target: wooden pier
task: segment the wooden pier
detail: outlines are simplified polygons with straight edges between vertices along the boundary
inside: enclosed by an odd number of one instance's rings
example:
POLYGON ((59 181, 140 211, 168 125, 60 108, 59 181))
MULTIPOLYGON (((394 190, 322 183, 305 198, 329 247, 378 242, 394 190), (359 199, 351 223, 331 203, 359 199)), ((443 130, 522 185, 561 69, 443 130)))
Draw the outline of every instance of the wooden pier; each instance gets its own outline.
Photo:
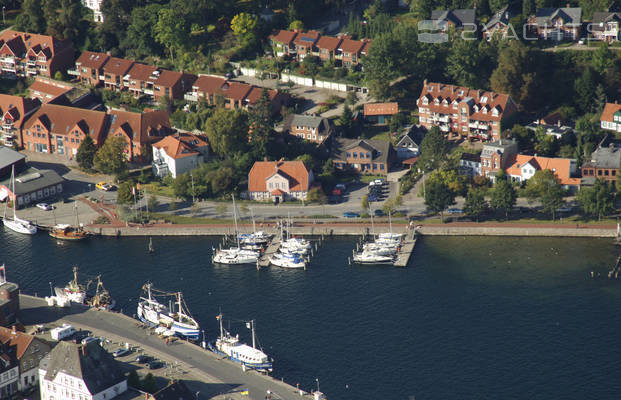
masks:
POLYGON ((271 256, 272 255, 277 252, 280 246, 280 241, 275 241, 271 242, 265 251, 261 256, 257 262, 257 268, 262 267, 268 267, 270 264, 270 260, 269 260, 271 256))
POLYGON ((406 267, 410 259, 415 247, 417 239, 416 236, 416 232, 414 231, 411 236, 408 234, 406 238, 401 247, 400 251, 398 252, 396 261, 394 263, 394 267, 406 267))

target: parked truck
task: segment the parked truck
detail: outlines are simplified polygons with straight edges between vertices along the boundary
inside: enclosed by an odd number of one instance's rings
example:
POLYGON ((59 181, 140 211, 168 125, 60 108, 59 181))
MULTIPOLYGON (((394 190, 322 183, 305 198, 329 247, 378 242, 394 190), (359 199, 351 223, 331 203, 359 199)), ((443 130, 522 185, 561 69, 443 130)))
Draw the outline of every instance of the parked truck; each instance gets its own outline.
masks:
POLYGON ((75 329, 72 325, 68 324, 63 324, 62 326, 55 328, 51 330, 51 335, 52 339, 57 340, 59 341, 71 336, 76 333, 75 329))

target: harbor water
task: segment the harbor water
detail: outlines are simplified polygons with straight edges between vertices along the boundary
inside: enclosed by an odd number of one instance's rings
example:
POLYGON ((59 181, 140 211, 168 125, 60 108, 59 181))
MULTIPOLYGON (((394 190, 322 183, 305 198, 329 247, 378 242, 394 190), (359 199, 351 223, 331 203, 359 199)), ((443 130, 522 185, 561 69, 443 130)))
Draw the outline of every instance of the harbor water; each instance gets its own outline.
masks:
MULTIPOLYGON (((60 287, 72 278, 71 267, 77 265, 84 278, 102 274, 104 284, 125 314, 134 315, 141 286, 148 280, 161 290, 182 291, 190 311, 211 340, 219 334, 216 316, 221 308, 225 319, 256 319, 259 344, 275 360, 273 376, 306 389, 316 388, 316 379, 330 400, 343 399, 621 399, 621 383, 617 372, 621 355, 621 280, 607 280, 607 272, 614 264, 618 251, 609 239, 594 239, 482 237, 426 237, 418 242, 408 268, 380 266, 348 266, 347 260, 356 244, 354 238, 332 238, 324 242, 307 270, 285 270, 273 267, 258 270, 253 266, 219 266, 211 264, 211 249, 219 238, 193 237, 153 238, 154 253, 147 252, 149 238, 94 238, 83 243, 58 243, 45 235, 25 236, 2 230, 0 234, 0 263, 6 263, 8 280, 19 283, 24 294, 49 295, 50 283, 60 287), (603 276, 592 280, 590 272, 603 276)), ((250 333, 243 323, 234 323, 230 330, 250 342, 250 333)))

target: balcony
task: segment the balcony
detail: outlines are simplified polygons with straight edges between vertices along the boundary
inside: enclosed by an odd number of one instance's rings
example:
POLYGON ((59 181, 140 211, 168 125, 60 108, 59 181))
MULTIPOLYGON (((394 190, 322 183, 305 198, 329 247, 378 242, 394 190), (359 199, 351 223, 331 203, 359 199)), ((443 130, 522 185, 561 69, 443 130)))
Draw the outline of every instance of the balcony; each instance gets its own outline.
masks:
POLYGON ((450 130, 449 126, 445 124, 441 124, 443 125, 439 125, 439 128, 441 132, 449 132, 450 130))
POLYGON ((6 63, 15 64, 15 59, 11 57, 2 57, 1 59, 0 57, 0 61, 6 63))
POLYGON ((197 94, 193 93, 185 93, 184 96, 184 100, 189 101, 196 102, 198 101, 198 97, 197 94))
POLYGON ((78 69, 71 69, 67 70, 67 72, 69 75, 78 76, 80 75, 80 73, 78 69))
POLYGON ((437 119, 441 122, 446 123, 450 122, 449 121, 449 117, 447 116, 441 116, 437 119))
POLYGON ((168 165, 162 160, 160 159, 156 159, 158 160, 154 160, 152 164, 155 171, 155 175, 161 177, 167 176, 169 173, 168 165))
POLYGON ((153 89, 142 89, 142 91, 144 94, 151 95, 151 96, 155 94, 154 93, 153 89))

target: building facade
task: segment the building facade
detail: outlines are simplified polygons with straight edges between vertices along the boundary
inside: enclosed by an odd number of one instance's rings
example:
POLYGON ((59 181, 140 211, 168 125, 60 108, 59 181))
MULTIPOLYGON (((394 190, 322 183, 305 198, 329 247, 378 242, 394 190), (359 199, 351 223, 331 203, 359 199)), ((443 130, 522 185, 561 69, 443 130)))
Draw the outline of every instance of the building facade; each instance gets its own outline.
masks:
POLYGON ((501 170, 506 170, 512 163, 518 152, 518 143, 512 140, 500 139, 502 140, 486 143, 483 147, 480 158, 481 164, 481 175, 489 178, 493 180, 495 175, 501 170))
POLYGON ((330 121, 326 118, 320 116, 310 115, 291 114, 285 122, 283 132, 296 137, 316 143, 322 143, 329 138, 333 130, 330 121))
POLYGON ((577 169, 576 159, 542 157, 518 154, 515 157, 512 164, 506 170, 507 174, 514 182, 525 182, 534 176, 537 171, 544 170, 548 170, 553 171, 560 184, 567 189, 577 189, 580 184, 580 178, 576 177, 577 169))
POLYGON ((393 102, 391 103, 368 103, 364 104, 363 109, 363 113, 365 120, 371 123, 378 124, 385 124, 389 123, 391 119, 394 115, 398 114, 399 110, 398 103, 393 102))
POLYGON ((509 10, 509 6, 507 5, 495 13, 484 26, 483 33, 483 37, 487 40, 491 40, 494 36, 504 40, 509 37, 514 37, 518 34, 511 26, 510 21, 515 15, 509 10))
POLYGON ((23 391, 38 386, 38 369, 41 359, 51 351, 52 347, 51 343, 35 336, 17 330, 14 324, 12 328, 4 327, 0 327, 0 341, 4 346, 8 346, 14 350, 17 360, 19 369, 18 390, 23 391))
POLYGON ((154 175, 158 177, 164 177, 170 174, 174 179, 179 175, 190 171, 196 168, 208 158, 209 154, 209 147, 206 138, 188 133, 178 133, 172 136, 168 136, 153 144, 152 148, 153 154, 153 159, 152 164, 154 175))
POLYGON ((423 89, 417 102, 420 124, 428 129, 436 125, 444 133, 451 133, 464 137, 485 140, 498 140, 504 123, 508 122, 517 112, 517 106, 508 95, 439 83, 429 83, 425 80, 423 89))
POLYGON ((333 140, 332 149, 332 159, 336 168, 342 170, 347 169, 354 170, 360 173, 369 174, 387 175, 395 161, 395 152, 392 146, 388 141, 365 139, 354 139, 338 138, 333 140))
POLYGON ((248 174, 248 198, 255 200, 271 200, 275 202, 281 202, 290 199, 295 199, 299 200, 306 199, 309 190, 314 179, 312 171, 308 170, 302 161, 256 161, 248 174))
POLYGON ((96 22, 100 23, 104 22, 104 18, 103 14, 101 10, 101 5, 103 2, 103 0, 82 0, 82 2, 83 6, 89 9, 93 12, 93 20, 96 22))
POLYGON ((150 145, 173 133, 169 119, 169 114, 164 110, 155 110, 138 113, 116 110, 109 111, 110 125, 107 136, 118 137, 122 138, 126 142, 125 152, 128 161, 142 161, 146 158, 144 152, 151 153, 150 145))
POLYGON ((570 40, 574 41, 579 39, 581 31, 582 23, 581 19, 582 15, 582 8, 577 8, 566 7, 564 8, 541 8, 537 9, 536 14, 529 17, 527 22, 528 28, 533 34, 542 39, 559 41, 564 40, 570 40))
POLYGON ((11 146, 15 143, 19 144, 20 133, 25 120, 33 113, 35 112, 40 105, 40 101, 6 94, 0 94, 0 117, 1 115, 0 138, 5 146, 11 146))
POLYGON ((604 41, 609 43, 618 42, 621 38, 621 32, 620 28, 621 22, 621 12, 593 12, 593 22, 590 26, 590 32, 596 40, 604 41))
POLYGON ((9 189, 11 187, 10 176, 0 182, 0 198, 8 198, 12 201, 16 201, 16 207, 23 207, 63 195, 64 180, 55 170, 41 170, 33 168, 29 168, 15 176, 15 188, 9 189))
POLYGON ((109 353, 100 346, 97 341, 82 345, 60 341, 51 352, 42 359, 39 365, 39 384, 41 400, 58 400, 62 399, 85 400, 105 400, 112 399, 127 391, 127 380, 119 365, 109 353))
POLYGON ((616 182, 617 176, 617 172, 621 166, 621 149, 613 146, 608 147, 598 147, 591 155, 590 160, 584 162, 581 169, 583 178, 602 179, 608 182, 616 182))
POLYGON ((621 132, 621 105, 616 103, 607 103, 605 106, 600 119, 600 125, 602 129, 611 131, 616 132, 621 132))

